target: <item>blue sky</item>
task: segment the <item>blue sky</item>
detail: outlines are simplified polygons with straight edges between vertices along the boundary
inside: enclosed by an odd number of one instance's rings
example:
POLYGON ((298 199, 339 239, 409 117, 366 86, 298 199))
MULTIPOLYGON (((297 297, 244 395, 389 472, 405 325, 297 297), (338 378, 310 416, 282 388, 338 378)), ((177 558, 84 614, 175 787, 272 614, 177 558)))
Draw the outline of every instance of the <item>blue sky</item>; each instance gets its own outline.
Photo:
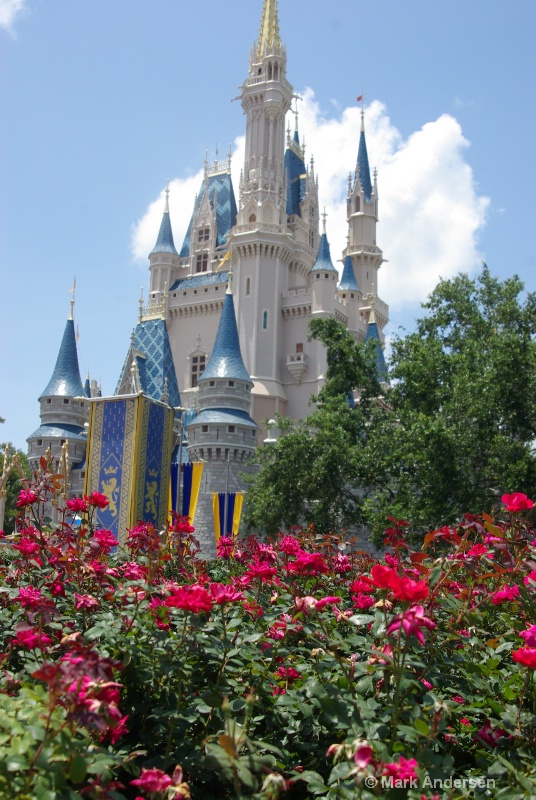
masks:
MULTIPOLYGON (((113 393, 136 319, 140 286, 148 287, 147 254, 156 239, 166 179, 171 179, 171 213, 178 245, 189 218, 206 151, 223 157, 232 144, 234 174, 239 172, 245 125, 240 103, 232 102, 247 74, 249 51, 259 29, 262 0, 206 0, 202 3, 173 0, 0 0, 0 166, 1 350, 0 415, 6 418, 0 438, 26 449, 26 438, 39 424, 37 399, 52 372, 69 308, 69 288, 77 275, 76 310, 81 371, 101 381, 104 394, 113 393)), ((360 124, 356 96, 364 90, 369 160, 379 170, 380 221, 377 240, 389 262, 383 267, 378 293, 391 304, 391 331, 410 324, 438 276, 477 270, 483 258, 500 278, 518 273, 531 291, 535 288, 535 66, 536 4, 531 0, 410 0, 406 2, 346 0, 279 0, 280 29, 288 53, 288 78, 301 96, 299 128, 315 161, 321 201, 328 210, 327 230, 335 260, 345 243, 344 200, 347 173, 354 168, 360 124)))

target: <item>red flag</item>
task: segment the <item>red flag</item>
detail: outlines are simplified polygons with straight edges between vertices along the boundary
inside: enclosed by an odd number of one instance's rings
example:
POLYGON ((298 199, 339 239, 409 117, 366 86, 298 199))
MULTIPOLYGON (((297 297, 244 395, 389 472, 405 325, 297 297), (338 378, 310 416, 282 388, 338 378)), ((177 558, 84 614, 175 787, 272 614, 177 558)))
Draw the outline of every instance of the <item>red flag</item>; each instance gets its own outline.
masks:
POLYGON ((357 102, 361 102, 363 99, 363 95, 361 95, 357 97, 357 102))

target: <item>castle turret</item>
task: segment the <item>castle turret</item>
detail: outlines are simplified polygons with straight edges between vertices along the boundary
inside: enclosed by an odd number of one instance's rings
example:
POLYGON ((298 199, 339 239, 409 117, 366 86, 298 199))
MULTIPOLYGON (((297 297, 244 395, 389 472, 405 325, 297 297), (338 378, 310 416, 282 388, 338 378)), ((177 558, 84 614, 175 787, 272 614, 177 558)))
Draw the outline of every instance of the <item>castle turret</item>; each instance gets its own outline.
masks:
POLYGON ((169 211, 169 188, 166 188, 165 206, 156 243, 149 256, 150 268, 150 302, 158 303, 174 281, 177 275, 177 271, 180 265, 180 260, 174 243, 169 211))
POLYGON ((334 299, 338 277, 338 273, 332 262, 326 230, 326 212, 323 216, 323 232, 320 239, 316 260, 309 275, 309 283, 311 287, 312 301, 312 316, 332 316, 334 307, 334 299))
POLYGON ((252 381, 243 360, 240 348, 232 291, 229 283, 212 352, 205 369, 199 380, 198 413, 188 425, 188 451, 191 461, 205 461, 203 485, 196 514, 196 526, 206 539, 201 542, 204 552, 208 555, 214 554, 215 542, 208 532, 212 531, 212 492, 243 491, 245 487, 241 477, 256 449, 258 428, 250 415, 252 381))
MULTIPOLYGON (((383 254, 376 242, 376 227, 378 220, 378 190, 376 173, 374 173, 374 182, 371 178, 365 132, 364 111, 361 110, 361 125, 356 167, 353 178, 349 176, 347 204, 348 234, 348 243, 345 255, 345 262, 349 255, 352 261, 354 276, 364 297, 370 295, 378 286, 378 272, 384 259, 383 254)), ((389 316, 388 306, 377 297, 376 313, 378 329, 383 340, 383 328, 387 323, 389 316)), ((362 307, 366 318, 368 307, 362 307)))
POLYGON ((381 384, 388 384, 388 371, 384 356, 383 345, 380 336, 375 314, 375 298, 373 294, 370 299, 370 311, 365 342, 372 340, 376 343, 376 361, 377 377, 381 384))
POLYGON ((74 288, 71 309, 64 331, 55 366, 50 379, 39 398, 41 425, 27 440, 29 445, 28 458, 33 470, 38 467, 40 458, 49 451, 54 460, 59 460, 63 446, 67 441, 68 460, 72 470, 69 478, 70 494, 80 494, 83 490, 83 468, 85 461, 87 438, 85 424, 88 420, 89 406, 85 399, 86 395, 80 376, 74 320, 74 288))

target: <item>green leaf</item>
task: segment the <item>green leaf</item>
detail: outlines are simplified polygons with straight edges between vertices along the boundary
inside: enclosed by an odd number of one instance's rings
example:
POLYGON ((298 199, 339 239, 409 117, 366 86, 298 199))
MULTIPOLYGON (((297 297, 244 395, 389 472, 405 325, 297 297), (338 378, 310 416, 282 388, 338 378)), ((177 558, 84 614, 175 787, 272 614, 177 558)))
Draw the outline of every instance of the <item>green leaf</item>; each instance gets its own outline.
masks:
POLYGON ((86 759, 79 754, 77 752, 72 758, 69 770, 69 776, 71 781, 76 784, 82 782, 86 776, 87 772, 87 768, 86 759))

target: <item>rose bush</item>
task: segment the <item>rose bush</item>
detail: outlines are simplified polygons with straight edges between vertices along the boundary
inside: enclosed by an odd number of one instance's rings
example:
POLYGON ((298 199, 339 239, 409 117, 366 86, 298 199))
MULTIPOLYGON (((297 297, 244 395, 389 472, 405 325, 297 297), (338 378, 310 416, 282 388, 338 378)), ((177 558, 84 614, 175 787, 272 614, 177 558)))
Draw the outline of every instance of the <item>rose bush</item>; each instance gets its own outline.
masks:
POLYGON ((46 473, 20 495, 18 532, 0 547, 0 798, 116 798, 264 798, 427 798, 489 796, 512 799, 536 796, 536 534, 528 521, 533 503, 518 493, 506 496, 499 516, 466 516, 458 525, 428 532, 419 551, 409 545, 404 521, 389 520, 385 554, 378 560, 359 550, 340 533, 321 538, 311 529, 286 532, 271 540, 221 538, 214 562, 199 558, 194 532, 187 520, 175 517, 166 532, 140 522, 130 533, 125 549, 115 547, 108 531, 94 530, 94 509, 105 501, 97 493, 67 505, 56 528, 43 524, 41 511, 50 480, 46 473), (82 524, 74 526, 74 515, 82 515, 82 524))

